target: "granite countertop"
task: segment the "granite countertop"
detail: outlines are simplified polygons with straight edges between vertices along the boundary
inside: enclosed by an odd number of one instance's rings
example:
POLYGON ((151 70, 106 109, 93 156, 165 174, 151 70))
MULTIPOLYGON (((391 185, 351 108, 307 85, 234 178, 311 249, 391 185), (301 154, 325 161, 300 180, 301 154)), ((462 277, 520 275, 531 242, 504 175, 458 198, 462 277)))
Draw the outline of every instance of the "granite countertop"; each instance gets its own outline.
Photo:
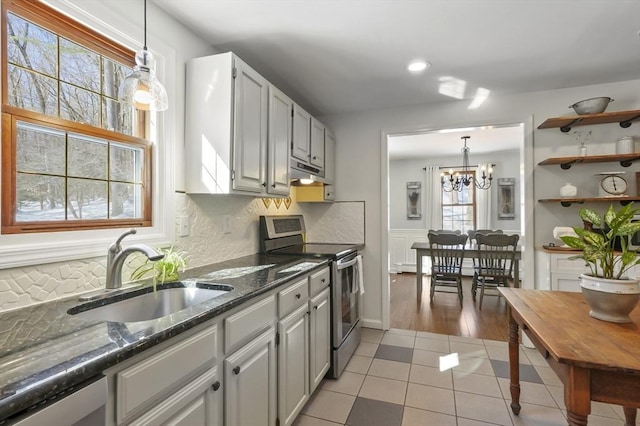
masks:
MULTIPOLYGON (((33 406, 45 403, 59 394, 81 387, 83 383, 101 376, 104 370, 216 316, 221 314, 300 275, 327 264, 327 260, 277 255, 256 254, 185 271, 181 279, 198 278, 204 281, 232 285, 234 289, 223 295, 164 317, 148 321, 123 323, 91 320, 67 314, 69 309, 85 302, 79 302, 78 295, 20 309, 0 313, 0 425, 4 419, 33 406)), ((89 303, 100 304, 105 302, 98 301, 89 303)))

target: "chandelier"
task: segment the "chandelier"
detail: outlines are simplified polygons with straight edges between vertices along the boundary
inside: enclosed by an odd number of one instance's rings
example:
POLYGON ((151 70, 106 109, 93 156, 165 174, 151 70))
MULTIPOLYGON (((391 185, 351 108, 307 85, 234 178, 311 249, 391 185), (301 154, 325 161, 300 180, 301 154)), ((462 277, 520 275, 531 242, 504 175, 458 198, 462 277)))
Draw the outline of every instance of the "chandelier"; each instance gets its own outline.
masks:
POLYGON ((445 171, 442 175, 441 180, 442 190, 446 192, 461 191, 472 184, 477 188, 481 190, 485 190, 490 188, 493 179, 492 174, 492 169, 490 166, 488 172, 483 166, 481 169, 482 175, 480 180, 475 177, 469 166, 469 154, 470 150, 467 145, 467 141, 471 136, 463 136, 464 146, 461 151, 463 155, 463 161, 462 170, 456 171, 450 170, 448 174, 445 171))

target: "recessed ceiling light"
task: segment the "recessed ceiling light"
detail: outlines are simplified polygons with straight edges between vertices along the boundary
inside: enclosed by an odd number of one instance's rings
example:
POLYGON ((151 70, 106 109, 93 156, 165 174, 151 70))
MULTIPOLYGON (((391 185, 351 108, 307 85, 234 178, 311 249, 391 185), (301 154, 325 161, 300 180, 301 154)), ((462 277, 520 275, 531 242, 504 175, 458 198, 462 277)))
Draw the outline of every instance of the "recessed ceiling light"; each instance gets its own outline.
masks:
POLYGON ((410 72, 415 73, 423 71, 430 67, 432 65, 428 62, 423 60, 417 60, 410 62, 407 68, 410 72))

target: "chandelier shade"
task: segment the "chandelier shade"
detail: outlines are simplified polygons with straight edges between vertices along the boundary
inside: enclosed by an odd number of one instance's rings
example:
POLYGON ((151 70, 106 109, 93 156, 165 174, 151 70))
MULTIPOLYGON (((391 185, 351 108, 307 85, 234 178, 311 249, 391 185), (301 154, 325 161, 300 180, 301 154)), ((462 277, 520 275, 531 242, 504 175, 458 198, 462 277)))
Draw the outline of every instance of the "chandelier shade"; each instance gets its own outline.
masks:
POLYGON ((147 34, 146 23, 147 19, 146 0, 144 0, 144 44, 143 49, 137 52, 135 56, 135 65, 132 72, 126 77, 120 86, 118 92, 118 98, 122 104, 134 107, 139 110, 152 111, 163 111, 168 109, 168 99, 166 91, 164 87, 157 78, 155 70, 156 62, 152 54, 147 47, 147 34))
POLYGON ((463 136, 460 138, 464 141, 464 145, 462 149, 463 158, 461 170, 456 171, 450 170, 449 173, 445 172, 441 174, 441 182, 442 190, 446 192, 461 191, 471 186, 472 185, 481 190, 486 190, 490 188, 493 180, 492 174, 493 170, 490 166, 487 171, 483 166, 481 170, 482 175, 479 179, 475 177, 475 173, 470 169, 469 162, 469 154, 470 150, 467 144, 468 139, 470 139, 470 136, 463 136))

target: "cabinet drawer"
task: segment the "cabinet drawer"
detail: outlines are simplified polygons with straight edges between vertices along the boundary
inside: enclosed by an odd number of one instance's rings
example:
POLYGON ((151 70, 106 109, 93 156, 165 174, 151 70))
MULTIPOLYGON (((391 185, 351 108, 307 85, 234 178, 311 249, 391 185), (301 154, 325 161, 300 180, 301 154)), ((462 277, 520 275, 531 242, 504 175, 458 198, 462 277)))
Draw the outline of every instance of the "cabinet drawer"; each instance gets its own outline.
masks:
POLYGON ((325 288, 329 286, 330 282, 330 268, 326 268, 313 274, 309 277, 310 293, 311 296, 314 296, 325 288))
POLYGON ((291 312, 296 308, 307 302, 309 294, 308 278, 304 278, 278 293, 279 313, 279 317, 282 318, 291 312))
POLYGON ((568 273, 574 273, 574 272, 578 274, 589 271, 588 267, 582 259, 571 260, 568 258, 574 255, 551 255, 551 272, 568 273))
POLYGON ((173 345, 164 351, 156 354, 116 374, 116 413, 118 424, 125 419, 142 405, 184 379, 206 364, 214 364, 216 360, 217 348, 217 326, 214 325, 208 329, 173 345))
POLYGON ((224 322, 225 324, 225 353, 229 353, 243 344, 249 339, 268 327, 269 325, 273 324, 276 315, 275 296, 272 295, 226 318, 224 322))

